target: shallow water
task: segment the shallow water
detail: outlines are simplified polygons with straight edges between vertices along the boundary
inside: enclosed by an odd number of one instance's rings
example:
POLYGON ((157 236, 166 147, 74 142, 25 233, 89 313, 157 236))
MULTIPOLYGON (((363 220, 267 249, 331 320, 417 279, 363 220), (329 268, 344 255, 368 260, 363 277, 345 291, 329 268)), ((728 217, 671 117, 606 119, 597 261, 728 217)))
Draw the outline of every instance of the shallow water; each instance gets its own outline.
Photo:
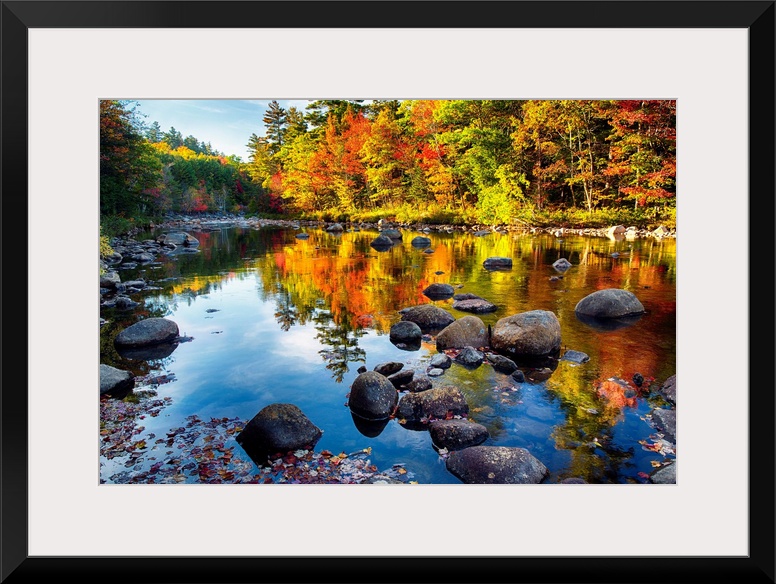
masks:
MULTIPOLYGON (((139 374, 174 374, 174 381, 158 386, 158 395, 173 398, 159 416, 144 420, 145 432, 160 435, 183 424, 187 416, 249 419, 270 403, 294 403, 324 432, 315 449, 349 453, 371 446, 371 462, 381 470, 402 463, 410 478, 420 483, 461 483, 448 472, 427 431, 409 429, 393 419, 378 433, 358 427, 345 402, 359 365, 371 369, 383 361, 399 361, 421 370, 436 352, 433 343, 423 343, 419 351, 402 350, 389 341, 388 331, 404 307, 431 302, 422 292, 431 282, 450 283, 459 291, 477 294, 499 306, 495 313, 477 315, 487 324, 520 312, 538 309, 554 311, 561 323, 562 349, 586 352, 590 361, 579 365, 561 360, 555 369, 537 375, 527 368, 528 380, 520 384, 486 364, 472 371, 454 363, 433 385, 455 385, 465 392, 472 420, 487 426, 490 436, 484 444, 525 447, 551 470, 544 482, 555 483, 567 477, 580 477, 591 483, 640 483, 665 456, 641 447, 654 431, 645 416, 661 399, 649 391, 676 371, 676 240, 614 240, 588 237, 516 234, 423 233, 404 230, 402 243, 380 253, 369 246, 378 231, 333 233, 304 228, 310 239, 296 239, 297 230, 266 227, 259 229, 232 228, 190 233, 201 242, 197 253, 160 256, 157 263, 119 272, 123 282, 140 276, 157 288, 131 296, 144 304, 132 311, 101 310, 109 323, 101 328, 101 362, 139 374), (112 348, 113 337, 140 317, 163 316, 177 322, 181 335, 192 337, 166 357, 150 362, 123 358, 112 348), (573 311, 578 300, 601 288, 627 288, 637 296, 647 311, 635 324, 605 331, 580 321, 573 311), (482 262, 493 255, 513 258, 511 270, 488 271, 482 262), (417 234, 431 238, 431 254, 409 244, 417 234), (559 257, 568 259, 573 266, 563 274, 551 266, 559 257), (632 382, 635 372, 647 379, 640 389, 632 382), (630 390, 608 380, 615 377, 629 382, 630 390)), ((115 473, 126 470, 121 460, 102 460, 101 479, 110 483, 115 473)), ((470 314, 453 309, 452 299, 433 301, 459 318, 470 314)), ((157 233, 137 235, 139 241, 157 233)))

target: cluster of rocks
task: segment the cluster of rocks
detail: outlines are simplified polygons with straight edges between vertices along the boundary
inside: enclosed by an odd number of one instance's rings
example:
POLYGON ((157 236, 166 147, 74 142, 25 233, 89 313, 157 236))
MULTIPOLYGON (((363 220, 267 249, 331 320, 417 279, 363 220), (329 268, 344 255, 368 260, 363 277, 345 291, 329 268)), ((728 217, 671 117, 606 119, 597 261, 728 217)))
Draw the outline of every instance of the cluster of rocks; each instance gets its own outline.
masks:
MULTIPOLYGON (((454 362, 471 370, 487 363, 499 372, 509 374, 519 383, 526 379, 517 362, 557 361, 561 346, 561 329, 557 316, 551 311, 533 310, 500 318, 492 328, 474 314, 455 319, 447 310, 432 304, 424 304, 399 310, 402 319, 391 327, 390 337, 393 342, 418 344, 424 334, 433 334, 438 353, 431 358, 425 371, 404 370, 401 362, 382 363, 369 372, 363 366, 349 390, 348 405, 359 429, 366 428, 375 435, 393 418, 409 429, 428 429, 433 446, 446 454, 445 462, 448 470, 465 483, 540 483, 549 475, 547 467, 526 449, 484 445, 490 434, 486 427, 468 419, 469 408, 463 391, 451 385, 435 386, 432 379, 440 377, 454 362)), ((576 308, 580 314, 603 319, 643 313, 644 308, 635 296, 626 290, 611 289, 594 292, 581 300, 576 308)), ((508 268, 511 264, 508 258, 487 258, 485 267, 508 268)), ((585 363, 589 356, 577 351, 567 351, 563 357, 576 363, 585 363)), ((436 287, 434 293, 448 295, 451 289, 436 287)), ((460 298, 461 302, 479 298, 460 298)))
MULTIPOLYGON (((650 411, 650 419, 653 426, 662 436, 674 453, 676 448, 676 375, 674 374, 664 381, 659 387, 658 392, 666 401, 667 406, 654 408, 650 411)), ((649 476, 650 482, 656 484, 676 484, 676 479, 676 459, 652 471, 649 476)))
POLYGON ((155 239, 137 241, 130 236, 110 239, 110 244, 113 251, 111 255, 99 258, 100 275, 99 286, 101 307, 128 310, 134 309, 140 304, 132 300, 128 295, 146 290, 158 289, 153 283, 140 278, 122 282, 119 271, 145 266, 160 265, 158 261, 160 255, 170 255, 180 253, 198 253, 199 241, 187 232, 171 232, 161 234, 155 239))

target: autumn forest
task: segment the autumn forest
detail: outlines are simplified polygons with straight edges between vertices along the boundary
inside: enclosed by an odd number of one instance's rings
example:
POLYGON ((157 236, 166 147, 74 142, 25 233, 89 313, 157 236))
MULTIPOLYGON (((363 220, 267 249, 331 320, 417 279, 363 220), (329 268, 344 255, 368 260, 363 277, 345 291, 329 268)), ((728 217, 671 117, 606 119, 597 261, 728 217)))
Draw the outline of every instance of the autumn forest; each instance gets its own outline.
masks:
POLYGON ((272 101, 254 128, 245 128, 250 160, 219 152, 201 137, 184 136, 173 127, 164 131, 157 122, 148 122, 133 101, 104 100, 100 102, 100 206, 102 231, 110 235, 152 222, 170 212, 193 214, 205 212, 240 213, 265 217, 366 221, 387 218, 402 222, 502 225, 514 224, 600 227, 618 223, 643 227, 675 226, 676 176, 676 102, 664 100, 311 100, 304 111, 272 101))

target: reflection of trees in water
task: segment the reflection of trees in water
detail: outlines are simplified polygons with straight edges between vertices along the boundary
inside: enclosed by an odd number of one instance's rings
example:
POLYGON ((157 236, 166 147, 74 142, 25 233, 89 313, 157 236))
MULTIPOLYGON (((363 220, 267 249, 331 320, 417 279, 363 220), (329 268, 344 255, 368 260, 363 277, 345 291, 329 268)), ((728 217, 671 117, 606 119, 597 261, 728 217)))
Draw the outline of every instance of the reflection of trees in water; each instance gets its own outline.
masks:
POLYGON ((274 314, 276 320, 280 325, 281 330, 288 331, 297 322, 298 316, 297 307, 292 303, 291 295, 278 284, 279 289, 275 295, 276 310, 274 314))
POLYGON ((332 376, 338 383, 342 382, 344 376, 349 370, 348 364, 352 362, 366 363, 366 352, 358 346, 358 338, 364 336, 364 331, 357 329, 353 329, 347 321, 339 324, 333 322, 332 315, 327 311, 318 311, 314 317, 315 327, 318 332, 315 338, 322 344, 332 348, 322 349, 319 353, 326 363, 326 369, 332 372, 332 376))

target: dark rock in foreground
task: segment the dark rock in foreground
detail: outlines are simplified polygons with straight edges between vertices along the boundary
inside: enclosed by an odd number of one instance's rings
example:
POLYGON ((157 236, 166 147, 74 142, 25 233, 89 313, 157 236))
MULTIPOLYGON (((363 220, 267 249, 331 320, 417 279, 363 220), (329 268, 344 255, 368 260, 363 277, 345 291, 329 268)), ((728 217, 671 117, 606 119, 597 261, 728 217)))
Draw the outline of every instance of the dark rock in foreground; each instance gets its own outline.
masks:
POLYGON ((576 304, 575 313, 596 318, 617 318, 642 314, 646 311, 642 304, 634 294, 628 290, 611 288, 599 290, 584 297, 576 304))
POLYGON ((514 447, 480 446, 473 446, 462 450, 451 452, 446 461, 447 469, 464 483, 471 484, 539 484, 549 473, 548 468, 525 449, 514 447))
POLYGON ((468 414, 469 409, 464 395, 459 389, 452 386, 439 387, 416 393, 409 393, 403 396, 399 402, 395 417, 411 422, 420 422, 424 419, 434 418, 439 419, 457 415, 464 416, 468 414))
POLYGON ((298 407, 292 404, 276 403, 267 406, 256 414, 236 437, 236 440, 257 464, 266 464, 267 457, 277 454, 284 454, 293 450, 313 447, 322 435, 322 430, 313 424, 298 407))
POLYGON ((134 376, 131 372, 121 370, 105 364, 100 364, 99 372, 100 374, 100 395, 124 396, 130 392, 135 387, 135 380, 134 376))
POLYGON ((559 320, 553 312, 542 310, 534 310, 521 313, 500 319, 493 328, 490 341, 491 347, 500 353, 515 357, 523 356, 530 357, 536 357, 545 356, 558 351, 561 345, 561 332, 559 320))
POLYGON ((464 419, 455 419, 451 420, 439 420, 432 422, 429 426, 429 431, 432 442, 437 448, 445 448, 451 451, 478 445, 485 441, 489 437, 489 433, 486 427, 480 424, 464 419))
POLYGON ((384 376, 374 371, 368 371, 359 375, 352 384, 348 401, 348 405, 352 413, 368 420, 382 420, 390 417, 398 401, 398 392, 392 383, 384 376))
POLYGON ((414 322, 421 328, 422 332, 436 331, 443 329, 455 321, 455 317, 445 310, 432 304, 426 304, 403 309, 399 312, 403 315, 400 320, 414 322))
POLYGON ((171 342, 177 338, 179 334, 178 325, 173 321, 163 318, 148 318, 132 325, 121 331, 116 337, 114 343, 116 347, 141 347, 145 346, 171 342))

